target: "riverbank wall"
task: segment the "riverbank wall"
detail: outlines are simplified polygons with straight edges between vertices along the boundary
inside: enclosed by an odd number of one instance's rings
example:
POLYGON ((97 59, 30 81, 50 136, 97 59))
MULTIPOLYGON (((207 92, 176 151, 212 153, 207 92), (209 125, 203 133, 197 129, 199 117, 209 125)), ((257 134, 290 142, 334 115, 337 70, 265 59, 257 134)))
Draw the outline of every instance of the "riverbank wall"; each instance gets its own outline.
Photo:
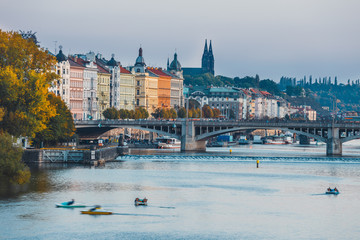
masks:
POLYGON ((98 165, 106 162, 107 161, 113 161, 119 156, 128 154, 128 148, 119 146, 117 147, 108 147, 97 149, 68 149, 58 148, 36 149, 25 149, 22 158, 23 162, 31 164, 36 163, 77 163, 94 165, 98 165))

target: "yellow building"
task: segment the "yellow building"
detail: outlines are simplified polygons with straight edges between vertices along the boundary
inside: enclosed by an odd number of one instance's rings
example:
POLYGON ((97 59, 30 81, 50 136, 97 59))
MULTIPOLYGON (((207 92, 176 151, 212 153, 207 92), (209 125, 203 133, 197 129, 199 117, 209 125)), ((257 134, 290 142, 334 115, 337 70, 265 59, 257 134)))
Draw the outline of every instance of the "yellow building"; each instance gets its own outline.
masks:
POLYGON ((98 84, 97 89, 98 103, 99 115, 96 119, 104 119, 103 112, 105 110, 110 107, 110 79, 111 75, 108 69, 97 64, 98 72, 98 84))
POLYGON ((135 75, 133 74, 129 71, 121 66, 120 67, 120 109, 133 110, 135 110, 135 75))
POLYGON ((135 76, 135 108, 142 107, 147 110, 150 115, 155 111, 158 106, 158 76, 150 72, 147 72, 143 73, 137 73, 135 76))
POLYGON ((158 76, 146 70, 146 65, 144 59, 142 55, 142 47, 139 50, 139 55, 136 60, 133 70, 135 73, 135 108, 142 107, 146 109, 150 115, 155 111, 158 106, 158 76))

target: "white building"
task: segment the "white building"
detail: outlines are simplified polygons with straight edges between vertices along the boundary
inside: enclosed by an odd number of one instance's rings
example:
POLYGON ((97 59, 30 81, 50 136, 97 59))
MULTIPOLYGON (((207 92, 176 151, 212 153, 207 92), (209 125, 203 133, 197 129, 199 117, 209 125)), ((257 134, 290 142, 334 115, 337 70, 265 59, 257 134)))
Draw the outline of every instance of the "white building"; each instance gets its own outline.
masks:
POLYGON ((51 85, 49 89, 49 91, 54 93, 56 96, 60 96, 63 101, 65 102, 68 107, 70 107, 70 64, 67 58, 63 53, 62 50, 62 46, 59 46, 60 50, 58 54, 56 55, 57 63, 55 67, 55 73, 59 75, 60 77, 61 78, 55 80, 51 85))

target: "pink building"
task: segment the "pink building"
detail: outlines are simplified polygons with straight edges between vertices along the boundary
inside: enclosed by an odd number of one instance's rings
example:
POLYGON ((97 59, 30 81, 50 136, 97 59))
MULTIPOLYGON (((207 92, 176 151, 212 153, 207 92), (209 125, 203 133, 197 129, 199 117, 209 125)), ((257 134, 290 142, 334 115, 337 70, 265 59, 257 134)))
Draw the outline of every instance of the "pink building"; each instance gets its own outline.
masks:
POLYGON ((84 67, 74 61, 74 59, 69 58, 70 66, 70 110, 73 116, 74 120, 81 120, 83 116, 83 85, 84 71, 84 67))

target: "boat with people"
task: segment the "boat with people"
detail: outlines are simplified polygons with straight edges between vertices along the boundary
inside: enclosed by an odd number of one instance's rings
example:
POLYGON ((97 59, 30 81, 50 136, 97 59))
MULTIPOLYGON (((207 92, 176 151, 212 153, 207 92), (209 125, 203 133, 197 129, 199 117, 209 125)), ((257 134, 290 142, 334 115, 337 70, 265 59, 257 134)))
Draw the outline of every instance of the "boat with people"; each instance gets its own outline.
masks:
POLYGON ((148 202, 147 198, 139 199, 141 198, 136 198, 134 202, 135 206, 144 205, 142 206, 147 206, 147 200, 148 202))
POLYGON ((81 211, 81 214, 96 215, 109 215, 113 214, 113 212, 106 210, 102 209, 101 206, 97 205, 92 208, 86 211, 81 211))
POLYGON ((338 195, 339 193, 338 189, 336 187, 333 189, 332 189, 329 187, 326 192, 326 194, 329 194, 338 195))
POLYGON ((75 200, 73 199, 70 201, 64 202, 56 204, 55 203, 56 207, 61 208, 82 208, 86 207, 86 205, 81 203, 75 203, 75 200))

